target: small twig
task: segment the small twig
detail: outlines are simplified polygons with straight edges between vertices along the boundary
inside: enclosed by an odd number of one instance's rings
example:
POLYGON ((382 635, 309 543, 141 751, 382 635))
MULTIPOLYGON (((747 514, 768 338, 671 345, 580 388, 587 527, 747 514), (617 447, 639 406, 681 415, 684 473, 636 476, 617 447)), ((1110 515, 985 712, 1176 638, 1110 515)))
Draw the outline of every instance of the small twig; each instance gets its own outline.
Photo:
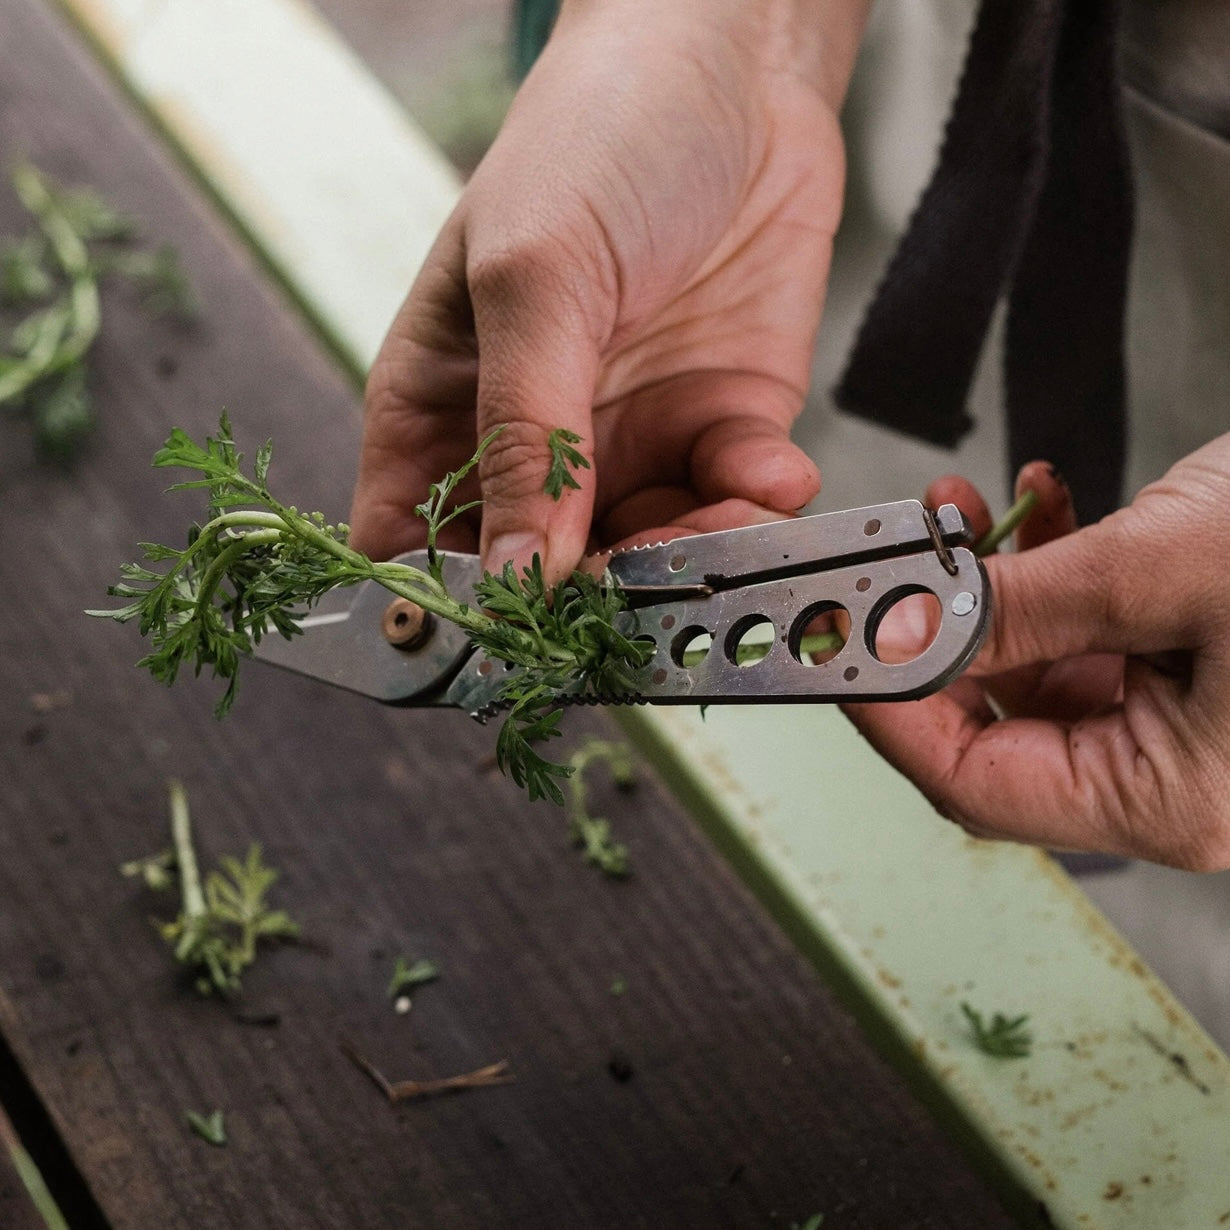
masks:
POLYGON ((349 1042, 344 1040, 340 1044, 343 1053, 372 1080, 391 1103, 425 1098, 444 1093, 511 1083, 514 1079, 510 1072, 507 1061, 502 1061, 465 1073, 449 1077, 424 1080, 407 1080, 392 1082, 349 1042))

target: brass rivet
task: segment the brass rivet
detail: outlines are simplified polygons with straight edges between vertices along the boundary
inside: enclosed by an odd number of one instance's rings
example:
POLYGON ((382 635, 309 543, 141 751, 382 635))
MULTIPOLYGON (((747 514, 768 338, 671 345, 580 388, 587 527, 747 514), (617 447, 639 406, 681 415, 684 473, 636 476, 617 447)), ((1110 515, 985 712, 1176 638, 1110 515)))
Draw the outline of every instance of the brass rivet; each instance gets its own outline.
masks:
POLYGON ((431 615, 417 604, 403 598, 396 598, 386 609, 382 618, 382 630, 386 640, 392 645, 400 649, 413 649, 421 645, 431 633, 431 615))

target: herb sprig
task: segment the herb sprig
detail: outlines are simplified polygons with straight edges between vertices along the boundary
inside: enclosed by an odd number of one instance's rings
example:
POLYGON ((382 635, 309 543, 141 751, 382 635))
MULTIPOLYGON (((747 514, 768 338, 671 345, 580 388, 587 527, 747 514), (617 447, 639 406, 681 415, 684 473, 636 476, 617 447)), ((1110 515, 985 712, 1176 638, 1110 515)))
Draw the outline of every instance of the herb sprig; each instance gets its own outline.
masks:
POLYGON ((259 845, 253 844, 242 861, 232 856, 222 858, 220 870, 213 870, 202 880, 193 837, 186 791, 181 783, 173 780, 169 787, 172 849, 122 865, 121 873, 141 878, 151 889, 173 888, 178 881, 182 909, 173 921, 159 925, 159 931, 173 951, 176 961, 196 972, 196 988, 203 996, 217 992, 227 996, 240 991, 242 974, 255 961, 260 940, 297 937, 298 927, 286 912, 270 908, 266 896, 280 873, 264 864, 259 845))
POLYGON ((604 761, 608 764, 611 776, 617 788, 628 789, 635 783, 631 751, 628 745, 619 741, 590 738, 582 742, 568 760, 573 771, 568 784, 568 812, 569 834, 574 844, 580 848, 583 858, 611 878, 624 878, 630 875, 631 869, 627 847, 614 836, 609 820, 590 813, 587 786, 588 771, 594 765, 604 761))
POLYGON ((560 697, 573 693, 624 694, 633 687, 634 672, 648 660, 652 647, 621 630, 616 621, 626 608, 620 590, 582 573, 548 586, 537 558, 518 576, 510 564, 498 576, 487 572, 476 586, 477 606, 461 602, 447 590, 436 542, 439 531, 469 506, 451 507, 453 492, 494 438, 489 435, 465 466, 441 480, 418 511, 427 523, 429 562, 427 570, 398 562, 377 563, 348 545, 348 526, 329 524, 321 513, 304 514, 274 498, 267 483, 273 446, 261 446, 248 476, 225 413, 216 432, 201 445, 177 427, 154 457, 154 466, 184 468, 201 476, 174 485, 171 490, 200 489, 209 493, 205 522, 192 526, 183 549, 152 543, 141 544, 145 562, 124 565, 121 580, 107 592, 128 601, 123 607, 87 612, 121 622, 135 621, 152 648, 139 664, 169 686, 186 666, 198 674, 207 669, 227 684, 215 711, 222 717, 234 702, 241 664, 264 635, 273 632, 289 638, 299 633, 303 613, 329 590, 370 580, 465 630, 478 648, 521 669, 507 672, 499 698, 509 708, 495 746, 499 767, 534 798, 564 801, 558 779, 571 775, 570 765, 551 763, 534 747, 559 735, 560 697))
POLYGON ((996 1058, 1024 1058, 1031 1053, 1033 1037, 1026 1027, 1029 1019, 1028 1014, 1010 1018, 997 1011, 988 1023, 981 1013, 963 1001, 959 1006, 970 1027, 970 1036, 976 1047, 986 1054, 996 1058))
POLYGON ((567 429, 557 428, 549 432, 547 443, 551 458, 548 474, 544 484, 544 491, 556 501, 560 501, 564 488, 579 490, 581 485, 573 472, 578 469, 590 469, 590 461, 574 446, 581 442, 581 436, 567 429))

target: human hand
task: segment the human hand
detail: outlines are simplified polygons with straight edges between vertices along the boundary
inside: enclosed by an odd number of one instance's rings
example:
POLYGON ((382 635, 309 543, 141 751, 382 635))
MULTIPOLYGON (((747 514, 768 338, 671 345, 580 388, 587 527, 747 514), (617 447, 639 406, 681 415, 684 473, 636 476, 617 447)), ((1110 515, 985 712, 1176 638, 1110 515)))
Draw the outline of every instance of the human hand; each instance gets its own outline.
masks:
POLYGON ((460 499, 484 498, 482 513, 456 523, 442 546, 480 551, 492 569, 540 554, 549 579, 567 574, 585 552, 638 535, 716 529, 790 514, 816 495, 817 468, 787 437, 805 395, 841 198, 844 164, 836 114, 857 46, 867 0, 717 0, 703 6, 664 5, 655 0, 569 1, 490 153, 475 172, 392 327, 369 378, 365 430, 351 524, 354 545, 379 558, 421 545, 424 532, 413 511, 431 482, 459 466, 493 427, 505 423, 460 499), (595 467, 557 504, 544 492, 548 432, 557 426, 576 432, 595 467))
MULTIPOLYGON (((993 594, 993 619, 987 643, 972 669, 943 693, 908 704, 846 706, 848 715, 883 755, 914 781, 937 809, 976 836, 1014 839, 1058 849, 1105 851, 1202 871, 1230 868, 1230 435, 1225 435, 1184 459, 1125 508, 1095 525, 1077 530, 1066 491, 1040 464, 1026 467, 1020 482, 1039 491, 1042 518, 1025 523, 1019 553, 987 559, 993 594)), ((980 530, 990 522, 980 497, 962 480, 945 480, 929 493, 930 500, 957 502, 980 530)))

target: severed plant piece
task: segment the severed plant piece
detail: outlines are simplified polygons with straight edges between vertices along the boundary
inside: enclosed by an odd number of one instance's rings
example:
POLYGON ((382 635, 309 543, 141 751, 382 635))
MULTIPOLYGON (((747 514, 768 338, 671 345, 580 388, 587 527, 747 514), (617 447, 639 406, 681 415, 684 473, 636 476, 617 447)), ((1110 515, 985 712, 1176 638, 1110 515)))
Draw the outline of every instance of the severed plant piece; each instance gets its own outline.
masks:
POLYGON ((397 999, 416 987, 437 979, 440 975, 439 965, 428 959, 420 959, 409 963, 405 957, 399 955, 396 959, 394 969, 387 990, 388 998, 397 999))
POLYGON ((618 741, 591 738, 584 741, 567 761, 572 771, 568 781, 567 813, 571 840, 581 849, 584 860, 595 865, 606 875, 615 878, 626 878, 631 872, 626 846, 616 840, 607 819, 590 815, 588 808, 586 776, 591 766, 605 761, 618 788, 628 788, 634 784, 631 750, 627 745, 618 741))
POLYGON ((215 1110, 207 1115, 196 1111, 185 1112, 185 1119, 191 1130, 204 1141, 216 1147, 224 1147, 227 1143, 223 1111, 215 1110))
POLYGON ((137 226, 89 189, 60 189, 29 163, 21 163, 12 172, 12 187, 32 219, 32 230, 18 237, 0 239, 0 407, 24 413, 33 425, 37 446, 44 455, 64 459, 74 453, 94 423, 87 387, 86 358, 102 327, 99 281, 114 274, 136 284, 150 311, 191 314, 196 304, 174 251, 165 247, 154 250, 133 248, 137 226))
POLYGON ((264 864, 259 845, 251 845, 244 860, 228 856, 221 859, 221 870, 212 870, 203 882, 193 840, 186 793, 181 783, 173 780, 169 785, 172 840, 172 849, 122 865, 124 875, 141 877, 152 888, 173 888, 177 880, 182 910, 172 922, 157 925, 160 933, 172 948, 176 961, 195 972, 195 986, 201 994, 234 994, 240 990, 242 974, 256 960, 258 943, 263 939, 292 938, 300 934, 297 926, 286 912, 270 908, 265 897, 280 873, 264 864))
POLYGON ((1033 1039, 1026 1026, 1029 1019, 1028 1014, 1010 1018, 996 1012, 988 1024, 981 1013, 971 1007, 968 1003, 962 1002, 960 1007, 970 1026, 971 1037, 978 1049, 995 1058, 1017 1058, 1026 1057, 1031 1053, 1033 1039))
POLYGON ((572 431, 562 428, 550 430, 548 437, 548 446, 551 456, 550 466, 543 490, 556 501, 560 500, 565 487, 575 490, 580 490, 580 483, 573 472, 578 469, 590 469, 590 463, 580 451, 573 446, 581 442, 581 437, 572 431))

